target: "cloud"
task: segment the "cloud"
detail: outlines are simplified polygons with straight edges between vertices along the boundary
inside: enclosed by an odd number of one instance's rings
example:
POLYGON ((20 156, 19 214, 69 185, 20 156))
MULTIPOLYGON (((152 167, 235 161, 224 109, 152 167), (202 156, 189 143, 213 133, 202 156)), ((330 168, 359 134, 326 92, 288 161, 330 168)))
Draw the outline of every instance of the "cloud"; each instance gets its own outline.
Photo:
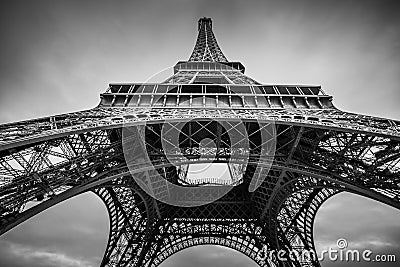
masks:
MULTIPOLYGON (((19 263, 23 266, 27 266, 22 263, 30 262, 42 266, 76 266, 84 265, 91 266, 98 266, 102 258, 108 238, 108 227, 107 212, 104 205, 98 197, 92 193, 85 193, 57 205, 39 214, 13 229, 0 237, 0 241, 5 245, 0 247, 0 254, 5 256, 0 258, 0 262, 9 259, 9 262, 19 263)), ((6 264, 1 262, 0 267, 6 264)))
POLYGON ((47 250, 43 250, 31 247, 13 243, 5 241, 0 241, 3 248, 0 255, 0 262, 1 266, 6 267, 26 266, 57 267, 61 266, 70 267, 90 267, 95 266, 88 261, 72 257, 59 252, 56 252, 47 250))

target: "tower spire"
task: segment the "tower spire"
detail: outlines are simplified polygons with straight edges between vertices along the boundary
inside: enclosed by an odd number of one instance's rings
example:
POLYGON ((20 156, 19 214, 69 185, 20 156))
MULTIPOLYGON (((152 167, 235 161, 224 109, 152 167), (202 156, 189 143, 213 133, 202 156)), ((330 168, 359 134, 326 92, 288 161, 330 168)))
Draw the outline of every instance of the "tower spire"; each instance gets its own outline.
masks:
POLYGON ((223 54, 219 46, 212 30, 212 22, 211 18, 204 17, 199 19, 198 24, 198 35, 196 43, 193 51, 188 61, 197 61, 202 62, 206 61, 211 62, 228 62, 227 58, 223 54))

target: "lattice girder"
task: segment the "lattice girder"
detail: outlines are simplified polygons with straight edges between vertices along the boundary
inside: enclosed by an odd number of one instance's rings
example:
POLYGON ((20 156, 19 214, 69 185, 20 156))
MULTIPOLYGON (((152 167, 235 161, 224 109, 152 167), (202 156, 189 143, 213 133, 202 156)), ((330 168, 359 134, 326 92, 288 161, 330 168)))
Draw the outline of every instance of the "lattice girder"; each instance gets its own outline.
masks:
POLYGON ((212 29, 212 22, 210 18, 201 18, 198 23, 198 31, 199 31, 196 43, 193 51, 191 57, 190 55, 189 61, 210 61, 223 62, 227 62, 226 58, 219 47, 213 32, 212 29))
MULTIPOLYGON (((191 246, 205 244, 217 244, 233 248, 245 254, 262 266, 277 266, 271 261, 266 261, 257 258, 257 253, 266 241, 263 232, 256 219, 237 218, 231 219, 222 218, 218 219, 199 219, 195 217, 164 217, 168 214, 173 214, 172 207, 160 217, 155 212, 147 214, 146 210, 151 210, 152 204, 150 198, 144 205, 134 197, 137 187, 133 184, 132 188, 127 187, 117 191, 110 185, 94 190, 103 200, 110 214, 110 237, 104 258, 101 266, 157 266, 167 258, 180 250, 191 246), (131 221, 140 219, 147 215, 147 227, 135 228, 137 231, 133 234, 131 221), (138 210, 141 203, 144 211, 133 218, 129 213, 133 210, 138 210), (132 246, 138 250, 127 250, 132 246), (148 235, 147 240, 140 239, 148 235), (131 203, 124 206, 124 202, 131 203)), ((123 185, 128 186, 129 182, 123 185)))
POLYGON ((198 109, 173 109, 109 108, 98 107, 92 110, 23 122, 8 124, 0 126, 0 155, 8 154, 7 150, 16 149, 20 146, 30 146, 35 143, 60 137, 97 130, 117 128, 127 124, 144 123, 157 123, 161 120, 182 120, 219 118, 220 119, 230 119, 237 118, 264 121, 273 121, 278 124, 295 124, 324 129, 384 136, 396 140, 400 140, 400 122, 367 116, 348 113, 336 110, 281 110, 277 109, 263 110, 241 109, 234 110, 226 109, 220 110, 198 109))

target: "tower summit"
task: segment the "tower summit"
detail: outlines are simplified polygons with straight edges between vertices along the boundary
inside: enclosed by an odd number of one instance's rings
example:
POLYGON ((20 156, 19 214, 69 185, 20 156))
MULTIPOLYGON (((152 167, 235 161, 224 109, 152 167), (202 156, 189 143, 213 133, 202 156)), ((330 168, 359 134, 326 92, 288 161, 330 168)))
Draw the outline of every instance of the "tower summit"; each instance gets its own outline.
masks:
POLYGON ((400 122, 341 111, 333 105, 331 96, 325 94, 319 86, 297 85, 262 84, 245 75, 242 63, 228 61, 217 44, 210 18, 201 18, 198 23, 198 35, 194 49, 188 61, 177 62, 169 78, 159 83, 111 83, 97 107, 87 110, 31 120, 0 125, 0 235, 44 210, 79 194, 90 191, 95 193, 106 205, 110 223, 109 240, 100 266, 158 266, 167 258, 179 251, 192 246, 210 244, 226 246, 245 254, 260 266, 282 267, 321 266, 315 258, 292 258, 294 250, 297 256, 314 249, 313 226, 316 214, 320 206, 333 195, 345 191, 364 196, 400 209, 400 122), (278 261, 276 257, 266 257, 265 248, 271 251, 285 251, 286 260, 278 261))
POLYGON ((189 61, 202 62, 228 62, 217 43, 216 39, 212 30, 212 22, 211 18, 203 18, 199 19, 198 24, 198 35, 196 43, 193 51, 191 57, 190 55, 189 61))
POLYGON ((198 34, 195 46, 191 55, 188 61, 181 61, 177 63, 174 69, 174 75, 165 81, 164 83, 179 83, 182 81, 185 83, 197 83, 220 84, 260 84, 244 74, 245 68, 241 62, 234 62, 228 61, 218 44, 212 29, 212 19, 204 17, 199 19, 198 24, 198 34))

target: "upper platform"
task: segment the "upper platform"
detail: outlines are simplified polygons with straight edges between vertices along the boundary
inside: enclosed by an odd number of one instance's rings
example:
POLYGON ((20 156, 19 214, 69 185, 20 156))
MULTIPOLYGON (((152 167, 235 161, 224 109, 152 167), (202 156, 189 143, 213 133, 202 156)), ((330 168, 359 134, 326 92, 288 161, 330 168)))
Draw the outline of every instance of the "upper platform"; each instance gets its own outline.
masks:
POLYGON ((320 86, 274 85, 264 85, 245 75, 245 68, 241 62, 229 62, 219 47, 212 29, 212 20, 208 18, 201 18, 198 22, 198 37, 193 51, 188 61, 179 61, 171 71, 172 76, 159 83, 153 83, 111 84, 106 92, 101 95, 101 106, 108 107, 182 108, 233 109, 330 109, 334 107, 331 101, 331 96, 325 95, 320 86))
POLYGON ((110 84, 109 89, 105 93, 101 95, 101 102, 100 106, 107 107, 127 107, 160 108, 190 108, 194 109, 198 108, 217 109, 330 109, 334 108, 331 96, 324 94, 319 86, 272 85, 239 84, 212 84, 200 83, 184 84, 164 83, 160 84, 149 83, 145 84, 110 84))

